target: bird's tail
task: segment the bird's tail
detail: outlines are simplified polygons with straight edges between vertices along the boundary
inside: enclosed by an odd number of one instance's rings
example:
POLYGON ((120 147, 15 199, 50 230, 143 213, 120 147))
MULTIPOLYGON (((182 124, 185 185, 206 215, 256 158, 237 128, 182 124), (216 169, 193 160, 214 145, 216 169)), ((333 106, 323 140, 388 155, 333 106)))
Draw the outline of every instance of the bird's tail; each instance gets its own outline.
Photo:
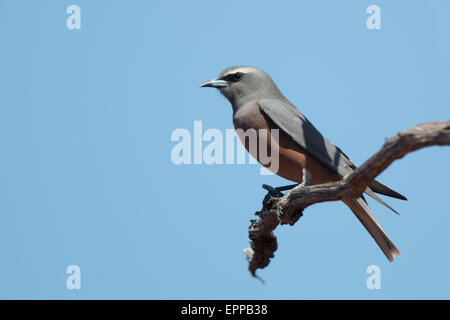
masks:
POLYGON ((403 200, 407 200, 407 198, 401 194, 395 191, 383 184, 376 180, 375 180, 369 185, 370 189, 377 193, 381 194, 395 198, 403 200))
POLYGON ((349 207, 371 235, 386 256, 390 262, 393 262, 394 255, 400 255, 399 251, 389 238, 380 225, 373 214, 365 201, 361 196, 357 199, 344 199, 345 204, 349 207))

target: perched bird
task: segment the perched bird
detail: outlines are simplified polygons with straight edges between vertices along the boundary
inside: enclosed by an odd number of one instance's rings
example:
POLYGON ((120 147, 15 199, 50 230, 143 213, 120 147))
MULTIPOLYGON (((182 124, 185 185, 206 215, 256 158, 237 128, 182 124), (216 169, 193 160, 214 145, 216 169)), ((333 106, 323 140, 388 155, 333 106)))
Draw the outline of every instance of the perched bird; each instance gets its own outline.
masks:
MULTIPOLYGON (((203 83, 200 87, 210 87, 217 88, 231 103, 233 110, 233 122, 236 130, 242 132, 250 129, 267 132, 263 140, 267 143, 266 150, 271 150, 275 144, 279 159, 278 168, 273 172, 284 178, 298 183, 319 184, 341 180, 345 176, 352 172, 357 168, 340 149, 324 137, 304 115, 291 103, 285 98, 272 79, 266 72, 257 68, 248 66, 232 66, 221 72, 217 79, 203 83), (272 134, 274 129, 278 129, 278 139, 274 139, 272 134), (303 181, 305 176, 309 181, 303 181)), ((391 263, 395 254, 400 255, 399 251, 383 230, 368 206, 363 196, 358 198, 343 200, 369 232, 391 263)), ((406 200, 404 196, 375 180, 365 189, 365 193, 393 211, 396 212, 374 193, 381 194, 399 199, 406 200)), ((246 149, 261 163, 270 169, 267 164, 261 161, 258 148, 252 148, 249 141, 240 133, 238 134, 246 149)))

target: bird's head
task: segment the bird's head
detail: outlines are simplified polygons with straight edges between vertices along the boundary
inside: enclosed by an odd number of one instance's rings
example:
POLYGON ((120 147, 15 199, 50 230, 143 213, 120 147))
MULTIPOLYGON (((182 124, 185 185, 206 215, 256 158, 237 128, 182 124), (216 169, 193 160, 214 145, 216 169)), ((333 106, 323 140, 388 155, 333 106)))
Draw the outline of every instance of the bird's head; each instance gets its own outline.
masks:
POLYGON ((273 97, 281 94, 270 76, 262 70, 255 67, 247 66, 233 66, 227 68, 219 74, 217 78, 202 84, 201 87, 210 87, 217 88, 229 101, 235 107, 248 101, 256 100, 273 97))

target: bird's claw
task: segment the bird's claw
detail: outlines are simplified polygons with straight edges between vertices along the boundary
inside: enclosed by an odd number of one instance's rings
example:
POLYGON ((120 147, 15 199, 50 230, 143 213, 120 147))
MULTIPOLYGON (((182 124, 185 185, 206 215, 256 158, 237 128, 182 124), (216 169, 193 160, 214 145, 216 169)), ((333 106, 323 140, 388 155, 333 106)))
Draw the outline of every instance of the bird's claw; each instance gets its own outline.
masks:
POLYGON ((278 189, 280 188, 275 188, 265 184, 263 184, 263 188, 267 190, 269 195, 273 197, 279 197, 283 196, 283 193, 278 189))
POLYGON ((266 196, 264 197, 263 204, 265 206, 271 200, 275 198, 279 198, 283 196, 284 194, 277 188, 264 184, 262 186, 267 192, 266 196))

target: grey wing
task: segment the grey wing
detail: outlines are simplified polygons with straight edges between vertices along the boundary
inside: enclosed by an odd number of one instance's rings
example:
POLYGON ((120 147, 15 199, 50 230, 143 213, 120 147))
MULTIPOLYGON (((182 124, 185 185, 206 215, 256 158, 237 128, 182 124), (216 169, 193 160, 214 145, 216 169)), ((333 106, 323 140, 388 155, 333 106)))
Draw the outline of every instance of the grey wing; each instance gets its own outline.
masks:
POLYGON ((277 99, 262 99, 259 103, 260 108, 269 118, 295 141, 320 161, 331 169, 343 176, 353 172, 355 167, 344 153, 336 146, 325 138, 303 114, 291 104, 277 99))

